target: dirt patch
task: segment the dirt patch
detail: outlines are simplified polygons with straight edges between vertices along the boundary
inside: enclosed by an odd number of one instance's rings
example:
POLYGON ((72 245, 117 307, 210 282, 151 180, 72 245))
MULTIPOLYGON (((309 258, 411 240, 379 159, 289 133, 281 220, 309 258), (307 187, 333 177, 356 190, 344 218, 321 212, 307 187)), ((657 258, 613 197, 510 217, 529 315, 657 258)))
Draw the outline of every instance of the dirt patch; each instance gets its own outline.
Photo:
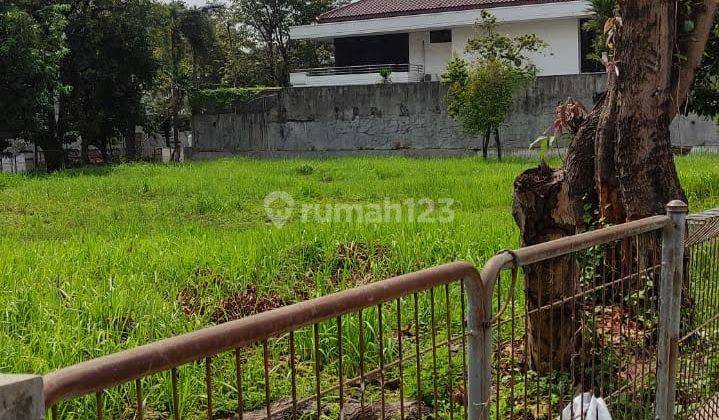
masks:
POLYGON ((206 314, 210 303, 207 298, 202 298, 207 295, 206 290, 211 289, 215 289, 226 283, 226 279, 221 273, 210 267, 198 267, 193 270, 191 276, 189 285, 179 290, 177 294, 176 299, 182 310, 187 316, 202 316, 206 314))
MULTIPOLYGON (((382 413, 382 408, 381 404, 375 404, 362 406, 356 403, 346 403, 340 416, 342 419, 351 420, 378 420, 383 418, 392 419, 399 419, 402 412, 400 403, 386 403, 384 413, 382 413)), ((405 419, 413 419, 426 418, 431 412, 428 406, 421 402, 411 401, 406 401, 403 408, 405 419)))
POLYGON ((278 308, 286 305, 286 301, 275 292, 270 292, 266 294, 259 294, 255 285, 250 285, 243 291, 232 294, 220 301, 217 307, 211 315, 211 321, 218 324, 232 321, 278 308))
POLYGON ((190 316, 202 316, 206 311, 206 306, 202 301, 200 294, 196 287, 190 286, 181 289, 178 293, 176 299, 185 315, 190 316))

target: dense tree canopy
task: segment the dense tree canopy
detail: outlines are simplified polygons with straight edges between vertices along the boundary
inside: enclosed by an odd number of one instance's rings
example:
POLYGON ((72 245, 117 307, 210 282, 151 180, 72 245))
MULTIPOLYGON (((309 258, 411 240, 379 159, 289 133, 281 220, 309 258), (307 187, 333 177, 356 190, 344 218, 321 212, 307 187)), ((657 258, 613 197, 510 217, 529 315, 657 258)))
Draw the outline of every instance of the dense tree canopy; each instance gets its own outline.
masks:
POLYGON ((21 136, 33 136, 45 130, 49 130, 54 121, 54 107, 57 97, 64 88, 59 78, 60 64, 67 51, 64 36, 68 6, 49 1, 17 1, 0 4, 0 74, 0 139, 21 136))
POLYGON ((0 122, 0 139, 22 138, 33 141, 44 150, 57 152, 50 167, 59 168, 65 159, 63 144, 82 138, 82 156, 87 159, 88 146, 95 146, 106 155, 112 151, 107 147, 111 139, 125 138, 129 158, 135 157, 134 132, 136 125, 144 125, 147 131, 162 131, 177 144, 178 132, 186 127, 189 114, 188 98, 207 89, 215 89, 254 88, 260 86, 282 86, 288 84, 290 68, 297 66, 329 64, 332 50, 320 43, 289 41, 289 26, 311 22, 338 2, 330 0, 236 0, 196 8, 177 1, 168 3, 155 0, 11 0, 0 4, 0 106, 3 118, 0 122))
POLYGON ((153 16, 147 0, 96 0, 92 2, 79 2, 73 5, 66 34, 69 51, 62 65, 61 71, 63 82, 72 88, 61 100, 63 131, 69 135, 75 133, 83 138, 83 158, 87 158, 87 146, 92 144, 106 154, 108 139, 134 131, 135 125, 143 122, 145 111, 142 101, 144 94, 152 84, 157 66, 153 54, 150 29, 153 23, 153 16))

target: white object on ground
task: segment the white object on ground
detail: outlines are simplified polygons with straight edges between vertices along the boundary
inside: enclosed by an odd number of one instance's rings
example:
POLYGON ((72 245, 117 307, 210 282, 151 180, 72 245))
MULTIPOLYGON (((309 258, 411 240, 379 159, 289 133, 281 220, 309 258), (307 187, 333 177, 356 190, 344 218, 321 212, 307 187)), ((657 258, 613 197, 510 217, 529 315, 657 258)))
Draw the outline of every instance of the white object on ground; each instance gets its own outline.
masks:
POLYGON ((562 413, 561 420, 613 420, 603 399, 594 397, 592 393, 585 393, 576 397, 575 398, 572 403, 565 408, 562 413))

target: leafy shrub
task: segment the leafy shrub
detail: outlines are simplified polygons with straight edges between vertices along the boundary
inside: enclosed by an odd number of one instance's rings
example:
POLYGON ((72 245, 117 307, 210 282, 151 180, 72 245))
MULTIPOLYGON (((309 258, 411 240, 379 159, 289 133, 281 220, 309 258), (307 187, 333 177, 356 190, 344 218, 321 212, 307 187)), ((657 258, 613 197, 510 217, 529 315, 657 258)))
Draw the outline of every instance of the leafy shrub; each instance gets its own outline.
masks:
POLYGON ((387 68, 383 68, 379 70, 379 74, 382 79, 383 84, 384 83, 390 83, 391 81, 391 77, 392 73, 391 69, 387 68))

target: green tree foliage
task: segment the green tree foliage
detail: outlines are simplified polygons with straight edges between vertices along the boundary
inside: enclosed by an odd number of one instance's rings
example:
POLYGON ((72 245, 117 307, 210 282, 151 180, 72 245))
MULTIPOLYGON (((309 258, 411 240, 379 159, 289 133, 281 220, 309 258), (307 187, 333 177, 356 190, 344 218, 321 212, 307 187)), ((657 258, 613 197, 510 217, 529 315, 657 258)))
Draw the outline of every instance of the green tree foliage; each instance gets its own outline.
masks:
POLYGON ((187 99, 189 95, 203 88, 219 83, 220 77, 213 59, 216 55, 215 24, 211 18, 209 10, 196 8, 187 8, 183 2, 173 2, 166 5, 158 5, 158 29, 156 55, 161 64, 161 69, 155 80, 155 88, 152 93, 153 128, 160 129, 165 132, 168 147, 172 144, 179 148, 179 133, 185 125, 184 121, 188 116, 187 99), (172 133, 172 143, 169 137, 170 129, 172 133))
POLYGON ((497 19, 487 11, 483 11, 481 19, 477 24, 477 35, 469 40, 467 50, 474 58, 471 63, 456 55, 449 62, 446 73, 442 77, 442 82, 449 87, 446 99, 449 114, 461 123, 465 131, 471 135, 485 134, 484 155, 486 157, 490 134, 494 132, 498 150, 500 146, 498 130, 510 111, 514 95, 522 89, 536 77, 537 71, 536 67, 529 58, 530 53, 540 51, 546 45, 535 35, 522 35, 513 37, 500 33, 497 19))
MULTIPOLYGON (((289 26, 313 22, 318 15, 347 0, 235 0, 197 8, 178 1, 168 3, 154 0, 10 0, 0 3, 0 69, 0 139, 21 138, 33 141, 45 151, 57 151, 52 168, 60 168, 64 157, 63 143, 82 138, 83 157, 87 158, 88 146, 95 145, 105 154, 110 140, 125 137, 128 149, 134 144, 134 126, 143 124, 149 132, 165 131, 168 145, 178 144, 179 131, 188 129, 193 95, 198 97, 199 108, 222 106, 254 93, 254 87, 287 85, 291 67, 328 65, 332 59, 331 48, 324 44, 309 42, 289 42, 289 26)), ((127 150, 131 157, 138 157, 132 150, 127 150)), ((1 152, 7 144, 0 144, 1 152)))
MULTIPOLYGON (((44 138, 44 143, 54 140, 54 107, 57 95, 64 89, 59 77, 60 63, 67 51, 63 34, 66 23, 67 6, 53 2, 49 1, 16 1, 0 3, 0 116, 0 140, 9 138, 22 137, 37 139, 44 138)), ((0 152, 5 147, 0 144, 0 152)))
POLYGON ((313 65, 326 59, 329 55, 325 45, 306 42, 290 42, 289 29, 292 26, 312 23, 319 14, 347 1, 318 0, 232 0, 239 20, 250 28, 258 50, 261 54, 264 71, 270 75, 275 86, 286 86, 289 82, 289 75, 291 68, 301 62, 306 65, 313 65))
POLYGON ((81 135, 83 142, 83 158, 87 161, 87 148, 91 144, 99 148, 103 155, 107 155, 107 146, 110 138, 126 136, 133 140, 135 125, 143 123, 145 112, 142 96, 152 85, 157 66, 153 53, 150 29, 154 22, 149 0, 96 0, 92 2, 77 2, 74 6, 66 32, 67 41, 70 51, 62 65, 63 81, 73 89, 62 100, 63 129, 81 135))
POLYGON ((583 29, 594 34, 589 58, 601 63, 603 61, 603 57, 607 50, 607 44, 609 29, 605 30, 606 22, 614 16, 614 0, 590 0, 590 9, 593 17, 585 22, 583 29))
POLYGON ((193 114, 212 113, 220 113, 231 112, 233 108, 236 104, 246 102, 271 92, 278 90, 278 88, 218 88, 216 89, 208 89, 195 92, 189 97, 189 105, 193 114))

